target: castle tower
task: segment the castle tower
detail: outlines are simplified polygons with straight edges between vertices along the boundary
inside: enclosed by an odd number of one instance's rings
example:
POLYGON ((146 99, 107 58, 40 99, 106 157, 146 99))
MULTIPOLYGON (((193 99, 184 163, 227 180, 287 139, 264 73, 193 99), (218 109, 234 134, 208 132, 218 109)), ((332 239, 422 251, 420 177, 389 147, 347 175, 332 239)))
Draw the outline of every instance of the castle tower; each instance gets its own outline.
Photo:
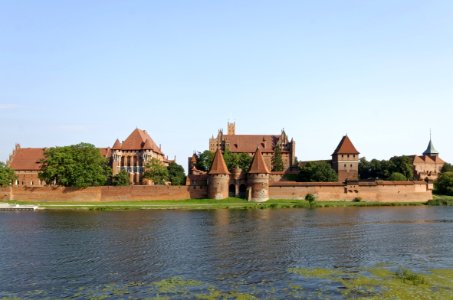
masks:
POLYGON ((112 153, 113 151, 112 158, 113 162, 112 163, 112 173, 113 175, 117 175, 120 171, 121 165, 121 159, 122 155, 121 150, 121 144, 119 140, 117 139, 112 147, 112 153))
POLYGON ((270 173, 266 163, 260 150, 257 148, 250 168, 248 172, 248 179, 249 193, 248 200, 255 202, 266 202, 269 198, 269 175, 270 173))
POLYGON ((358 180, 359 178, 358 172, 359 156, 360 153, 358 152, 347 135, 342 138, 342 139, 332 155, 332 165, 333 169, 337 172, 338 176, 338 181, 343 182, 347 180, 358 180))
POLYGON ((217 148, 211 167, 209 171, 208 184, 208 198, 213 199, 218 199, 216 200, 224 199, 228 197, 228 187, 230 176, 230 172, 229 172, 222 154, 221 150, 217 148))
POLYGON ((228 135, 235 135, 235 122, 231 123, 229 121, 227 125, 228 129, 228 135))

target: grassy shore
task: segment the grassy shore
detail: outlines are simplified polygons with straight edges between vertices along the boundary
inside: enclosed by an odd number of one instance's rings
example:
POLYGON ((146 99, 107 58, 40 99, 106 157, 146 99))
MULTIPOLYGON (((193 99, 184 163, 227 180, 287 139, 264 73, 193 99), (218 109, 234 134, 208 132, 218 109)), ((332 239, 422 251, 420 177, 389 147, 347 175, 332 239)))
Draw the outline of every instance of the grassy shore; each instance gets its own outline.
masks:
MULTIPOLYGON (((382 206, 417 206, 424 205, 427 203, 408 202, 404 203, 394 202, 372 202, 362 201, 358 202, 348 201, 316 201, 310 204, 307 200, 295 200, 279 199, 270 200, 264 203, 257 203, 249 202, 243 199, 237 198, 229 198, 224 200, 202 199, 180 200, 138 201, 99 202, 39 202, 17 201, 11 201, 8 203, 27 205, 36 205, 43 209, 61 210, 66 209, 75 210, 73 209, 84 210, 130 210, 153 209, 188 209, 192 210, 209 209, 256 209, 279 208, 310 208, 333 207, 359 207, 382 206)), ((439 205, 439 201, 434 204, 439 205)))

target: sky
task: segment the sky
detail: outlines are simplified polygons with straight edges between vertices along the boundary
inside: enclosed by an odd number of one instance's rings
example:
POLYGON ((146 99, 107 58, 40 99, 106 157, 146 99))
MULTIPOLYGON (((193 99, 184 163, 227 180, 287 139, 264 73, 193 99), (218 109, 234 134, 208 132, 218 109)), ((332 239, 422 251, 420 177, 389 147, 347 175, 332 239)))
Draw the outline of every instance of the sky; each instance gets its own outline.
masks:
POLYGON ((52 147, 87 142, 100 147, 112 146, 116 139, 124 140, 137 127, 146 130, 167 155, 186 167, 187 159, 193 152, 207 150, 209 138, 230 122, 236 122, 236 134, 279 134, 283 128, 297 143, 296 155, 299 160, 328 159, 343 136, 347 134, 364 157, 382 159, 397 155, 421 154, 427 147, 431 130, 434 145, 444 160, 453 162, 452 118, 453 114, 453 1, 400 0, 238 1, 155 1, 91 0, 45 1, 0 0, 0 161, 6 161, 17 142, 23 147, 52 147))

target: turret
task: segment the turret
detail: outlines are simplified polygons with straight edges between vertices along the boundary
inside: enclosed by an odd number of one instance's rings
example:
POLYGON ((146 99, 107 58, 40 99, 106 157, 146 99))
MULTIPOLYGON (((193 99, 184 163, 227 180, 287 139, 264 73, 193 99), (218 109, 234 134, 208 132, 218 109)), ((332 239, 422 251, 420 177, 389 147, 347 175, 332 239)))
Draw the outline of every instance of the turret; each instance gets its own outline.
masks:
POLYGON ((270 172, 265 162, 261 151, 257 148, 252 162, 250 168, 248 172, 247 182, 249 187, 248 200, 255 202, 266 202, 269 198, 269 176, 270 172))
POLYGON ((208 198, 213 199, 218 199, 216 200, 224 199, 228 197, 228 187, 230 176, 230 172, 229 172, 222 154, 221 150, 217 149, 210 169, 208 173, 209 174, 208 181, 208 198))

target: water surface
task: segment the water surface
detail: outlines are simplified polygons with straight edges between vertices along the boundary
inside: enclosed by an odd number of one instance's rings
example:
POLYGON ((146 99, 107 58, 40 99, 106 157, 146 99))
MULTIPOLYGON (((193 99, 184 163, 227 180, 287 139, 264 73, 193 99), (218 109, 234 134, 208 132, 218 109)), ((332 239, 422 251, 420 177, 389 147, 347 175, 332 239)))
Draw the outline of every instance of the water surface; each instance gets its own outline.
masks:
MULTIPOLYGON (((453 269, 453 207, 418 207, 381 207, 298 209, 210 210, 206 211, 164 210, 109 212, 76 211, 0 212, 0 297, 43 298, 131 297, 136 298, 167 296, 171 298, 191 298, 200 293, 216 292, 234 297, 240 293, 263 298, 322 298, 319 290, 327 289, 322 281, 304 278, 288 270, 295 268, 324 268, 354 271, 384 263, 393 266, 402 266, 421 273, 440 268, 453 269), (294 293, 296 286, 304 292, 294 293)), ((329 286, 328 298, 343 298, 341 291, 329 286)))

